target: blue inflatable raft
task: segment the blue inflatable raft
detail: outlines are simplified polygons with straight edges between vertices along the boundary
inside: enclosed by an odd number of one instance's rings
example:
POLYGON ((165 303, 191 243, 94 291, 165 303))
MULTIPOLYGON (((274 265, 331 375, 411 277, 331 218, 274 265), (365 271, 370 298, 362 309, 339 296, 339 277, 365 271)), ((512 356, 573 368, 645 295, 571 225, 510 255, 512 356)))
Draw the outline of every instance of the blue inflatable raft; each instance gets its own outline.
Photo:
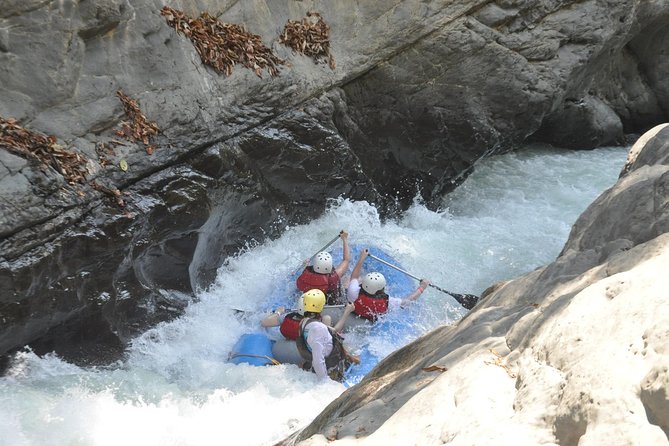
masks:
MULTIPOLYGON (((360 356, 361 361, 360 365, 352 365, 345 375, 345 385, 352 385, 360 381, 385 355, 375 352, 372 345, 376 341, 386 344, 403 345, 405 340, 414 335, 415 308, 408 308, 401 311, 385 315, 376 323, 372 324, 353 315, 350 316, 343 334, 345 339, 348 330, 355 330, 357 334, 362 333, 365 338, 363 345, 353 349, 352 353, 360 356)), ((262 366, 283 363, 301 364, 302 360, 293 341, 284 340, 274 341, 265 333, 257 332, 242 335, 231 352, 229 361, 235 364, 245 363, 256 366, 262 366)), ((415 280, 379 262, 369 259, 363 267, 363 273, 374 271, 382 273, 385 277, 388 284, 386 290, 391 297, 403 297, 414 291, 417 285, 415 280)), ((293 276, 288 277, 285 282, 280 284, 272 295, 266 301, 269 308, 285 307, 294 308, 296 296, 300 293, 296 290, 295 284, 299 271, 293 276)), ((369 252, 390 263, 401 267, 397 261, 381 250, 372 247, 369 252)), ((352 263, 356 261, 358 254, 365 247, 350 246, 352 263)), ((330 313, 334 324, 338 319, 342 309, 332 309, 330 313)), ((335 259, 342 256, 341 248, 331 251, 335 259)))
POLYGON ((272 347, 272 342, 265 333, 249 333, 241 336, 233 348, 228 361, 236 365, 244 363, 256 366, 274 365, 280 363, 273 358, 272 347))

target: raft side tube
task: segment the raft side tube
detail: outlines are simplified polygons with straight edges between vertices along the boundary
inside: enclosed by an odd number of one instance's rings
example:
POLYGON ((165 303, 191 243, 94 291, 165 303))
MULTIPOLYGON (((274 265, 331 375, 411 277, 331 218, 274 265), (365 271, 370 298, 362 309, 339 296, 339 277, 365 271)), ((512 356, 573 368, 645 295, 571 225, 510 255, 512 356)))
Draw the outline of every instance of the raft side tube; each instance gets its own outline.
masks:
POLYGON ((268 338, 266 334, 260 333, 249 333, 242 335, 233 348, 229 357, 229 362, 237 365, 243 363, 255 366, 259 366, 272 365, 277 363, 272 353, 272 341, 268 338))
POLYGON ((272 352, 275 359, 281 363, 294 364, 301 366, 304 361, 299 352, 295 341, 284 339, 275 342, 272 348, 272 352))
MULTIPOLYGON (((358 327, 363 326, 371 327, 373 324, 372 322, 366 319, 362 318, 358 316, 354 313, 349 315, 344 326, 343 332, 349 331, 358 327)), ((339 320, 343 314, 343 308, 329 308, 325 307, 322 312, 322 316, 329 315, 331 318, 333 327, 339 320)))

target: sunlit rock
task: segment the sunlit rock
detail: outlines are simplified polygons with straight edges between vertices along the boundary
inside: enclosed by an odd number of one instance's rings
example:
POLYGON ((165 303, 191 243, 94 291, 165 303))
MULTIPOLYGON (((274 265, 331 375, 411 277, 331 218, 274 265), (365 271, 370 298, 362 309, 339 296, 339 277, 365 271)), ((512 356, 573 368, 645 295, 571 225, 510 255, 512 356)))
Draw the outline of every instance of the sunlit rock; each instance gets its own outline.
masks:
POLYGON ((562 252, 554 263, 492 289, 469 315, 451 327, 441 327, 388 357, 358 385, 343 394, 302 431, 281 444, 309 445, 332 444, 413 444, 494 445, 581 444, 668 445, 669 425, 669 371, 667 291, 669 287, 669 163, 669 128, 665 125, 652 130, 652 138, 642 138, 643 146, 635 148, 637 154, 618 183, 600 196, 578 219, 562 252), (447 371, 424 371, 435 364, 447 371))

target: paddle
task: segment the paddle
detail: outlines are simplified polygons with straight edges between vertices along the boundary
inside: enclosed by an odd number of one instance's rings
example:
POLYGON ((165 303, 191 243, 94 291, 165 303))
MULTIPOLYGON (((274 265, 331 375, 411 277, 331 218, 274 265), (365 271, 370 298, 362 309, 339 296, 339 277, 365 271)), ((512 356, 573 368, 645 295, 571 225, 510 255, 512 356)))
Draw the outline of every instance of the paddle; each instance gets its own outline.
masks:
MULTIPOLYGON (((342 230, 337 236, 330 241, 324 246, 313 254, 306 263, 310 263, 317 254, 323 251, 324 251, 339 239, 344 231, 342 230)), ((300 271, 305 267, 301 266, 297 271, 296 269, 296 273, 300 271)))
MULTIPOLYGON (((331 308, 344 308, 346 304, 334 304, 332 305, 326 305, 325 304, 324 309, 331 308)), ((257 311, 255 310, 245 310, 234 308, 231 309, 237 313, 254 313, 257 311)), ((296 312, 299 310, 297 309, 287 309, 286 308, 285 313, 296 312)))
MULTIPOLYGON (((307 264, 311 262, 314 257, 320 252, 324 251, 334 243, 340 238, 342 233, 344 233, 344 230, 341 230, 339 234, 331 240, 324 246, 315 253, 307 260, 307 264)), ((231 308, 234 312, 238 313, 249 313, 256 312, 253 310, 244 310, 235 308, 231 308)), ((325 308, 337 308, 337 307, 341 308, 345 305, 329 305, 331 306, 326 305, 325 308)), ((302 270, 305 266, 302 266, 296 270, 294 274, 296 274, 302 270)), ((288 310, 291 311, 298 311, 296 310, 288 310)))
MULTIPOLYGON (((479 297, 475 295, 469 294, 463 294, 455 293, 446 290, 435 285, 430 283, 429 286, 434 288, 455 298, 457 302, 465 308, 471 310, 475 306, 479 299, 479 297)), ((375 260, 388 266, 408 276, 420 281, 420 278, 380 258, 375 256, 370 253, 368 256, 375 260)))

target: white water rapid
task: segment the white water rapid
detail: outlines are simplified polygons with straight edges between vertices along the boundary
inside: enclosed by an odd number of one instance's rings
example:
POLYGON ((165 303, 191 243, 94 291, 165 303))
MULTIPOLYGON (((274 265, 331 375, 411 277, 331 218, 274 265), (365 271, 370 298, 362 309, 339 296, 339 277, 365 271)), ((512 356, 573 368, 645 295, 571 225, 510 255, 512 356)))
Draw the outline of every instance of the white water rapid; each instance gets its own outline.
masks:
MULTIPOLYGON (((147 331, 130 346, 127 359, 109 368, 79 368, 51 355, 41 358, 28 351, 16 357, 6 376, 0 378, 0 446, 81 446, 271 445, 305 425, 345 389, 342 384, 318 382, 315 376, 290 365, 259 367, 227 364, 226 358, 237 338, 258 323, 258 317, 241 318, 230 308, 261 309, 263 296, 270 295, 273 282, 293 272, 302 261, 343 229, 349 230, 351 243, 383 247, 411 273, 431 279, 434 284, 454 292, 479 294, 488 286, 500 280, 513 278, 552 261, 561 249, 576 218, 600 193, 615 182, 628 150, 621 148, 607 148, 578 152, 539 149, 495 157, 481 162, 463 185, 445 199, 443 212, 432 212, 417 202, 401 219, 380 223, 376 210, 365 202, 335 201, 324 216, 306 225, 288 228, 282 238, 253 247, 226 262, 219 270, 217 283, 186 309, 185 316, 147 331)), ((466 313, 453 299, 431 288, 420 297, 416 314, 421 334, 440 324, 455 321, 466 313)), ((403 345, 388 345, 377 339, 373 350, 385 355, 403 345)))

